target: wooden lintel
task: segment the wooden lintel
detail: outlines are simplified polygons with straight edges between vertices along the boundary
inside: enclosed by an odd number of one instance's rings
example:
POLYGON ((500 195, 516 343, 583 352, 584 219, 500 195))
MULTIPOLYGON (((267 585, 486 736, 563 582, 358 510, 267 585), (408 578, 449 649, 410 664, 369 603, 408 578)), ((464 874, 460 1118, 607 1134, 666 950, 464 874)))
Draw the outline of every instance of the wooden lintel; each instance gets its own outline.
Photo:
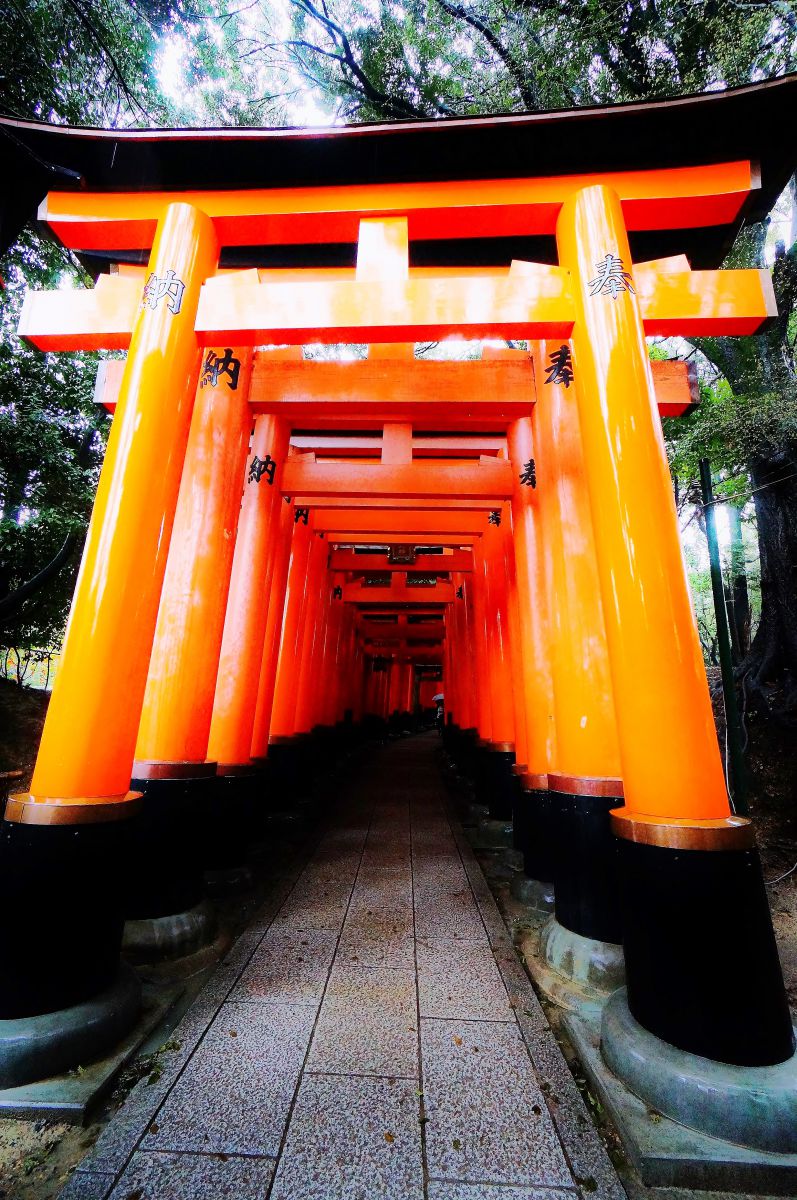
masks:
POLYGON ((354 546, 364 546, 368 547, 396 545, 414 541, 419 545, 430 546, 439 546, 445 549, 470 549, 478 543, 482 530, 477 533, 457 534, 425 531, 413 537, 401 530, 374 532, 357 530, 326 532, 326 536, 333 548, 344 552, 354 546))
POLYGON ((83 191, 51 192, 40 208, 40 219, 47 222, 64 244, 76 250, 142 249, 151 245, 157 221, 172 201, 195 204, 212 217, 221 245, 269 245, 356 242, 360 219, 373 216, 407 216, 410 240, 552 234, 562 202, 577 189, 598 182, 608 183, 619 194, 629 229, 693 227, 733 221, 757 181, 748 161, 701 166, 505 179, 364 184, 241 190, 98 192, 83 191))
POLYGON ((417 554, 413 562, 403 564, 389 561, 387 555, 355 553, 351 551, 334 550, 329 557, 329 566, 331 570, 359 573, 397 573, 409 570, 433 573, 441 571, 471 572, 473 568, 473 557, 471 551, 454 551, 449 553, 429 555, 417 554))
POLYGON ((506 460, 486 459, 474 465, 428 464, 422 461, 401 466, 305 462, 301 457, 285 462, 281 487, 284 495, 302 498, 299 506, 306 506, 308 499, 318 505, 324 497, 330 507, 335 507, 335 500, 357 500, 361 508, 380 498, 385 501, 438 501, 444 498, 453 498, 453 503, 476 500, 498 504, 512 496, 514 478, 512 468, 506 460))
MULTIPOLYGON (((528 414, 537 396, 529 357, 524 352, 507 359, 489 356, 482 360, 459 362, 416 360, 390 364, 387 360, 359 361, 349 363, 279 359, 271 352, 256 352, 250 395, 254 413, 278 413, 297 428, 380 428, 386 419, 402 417, 413 422, 415 428, 453 429, 489 426, 504 430, 511 421, 528 414)), ((661 416, 679 416, 700 402, 695 365, 677 360, 661 360, 651 363, 657 402, 661 416)), ((413 457, 457 457, 458 442, 463 442, 463 457, 497 452, 503 445, 503 438, 429 438, 413 437, 413 457)), ((94 399, 113 412, 125 362, 115 359, 99 363, 94 399)), ((381 437, 352 438, 330 436, 331 447, 342 457, 380 457, 381 437)), ((324 438, 295 438, 298 449, 324 451, 324 438)))
POLYGON ((434 586, 394 586, 382 588, 363 586, 360 582, 343 585, 343 600, 350 602, 366 602, 373 605, 384 604, 409 603, 415 605, 427 605, 431 602, 445 604, 454 601, 454 589, 451 583, 439 580, 434 586))

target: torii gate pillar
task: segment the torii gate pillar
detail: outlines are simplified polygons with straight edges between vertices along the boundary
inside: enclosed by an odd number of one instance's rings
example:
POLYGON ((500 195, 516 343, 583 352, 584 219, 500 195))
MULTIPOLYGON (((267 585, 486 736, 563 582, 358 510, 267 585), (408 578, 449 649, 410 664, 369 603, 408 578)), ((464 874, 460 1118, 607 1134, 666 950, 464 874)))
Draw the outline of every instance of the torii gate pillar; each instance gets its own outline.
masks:
MULTIPOLYGON (((599 577, 609 651, 626 806, 614 812, 624 901, 624 938, 630 1015, 645 1029, 677 1048, 725 1063, 756 1066, 783 1062, 793 1054, 794 1038, 751 823, 730 813, 696 626, 692 614, 663 439, 657 417, 639 301, 628 276, 630 252, 619 196, 609 187, 594 184, 565 201, 556 227, 561 262, 571 273, 575 313, 572 341, 586 479, 590 496, 599 577), (600 282, 613 269, 613 282, 600 282)), ((604 1054, 611 1067, 614 1047, 604 1035, 604 1054)))
MULTIPOLYGON (((123 863, 128 821, 138 807, 139 796, 129 791, 130 773, 201 360, 195 325, 200 288, 217 265, 218 243, 210 218, 189 204, 170 204, 158 225, 149 262, 149 275, 135 319, 116 415, 106 452, 65 641, 61 667, 53 691, 29 795, 11 796, 5 811, 2 896, 13 918, 0 924, 0 1019, 58 1011, 91 1000, 97 1006, 91 1050, 98 1052, 118 1039, 137 1012, 137 984, 118 967, 123 921, 123 863)), ((1 1086, 28 1080, 40 1065, 30 1061, 31 1045, 17 1034, 15 1044, 3 1043, 1 1086)), ((75 1044, 67 1029, 48 1044, 47 1069, 51 1073, 74 1066, 75 1044)))

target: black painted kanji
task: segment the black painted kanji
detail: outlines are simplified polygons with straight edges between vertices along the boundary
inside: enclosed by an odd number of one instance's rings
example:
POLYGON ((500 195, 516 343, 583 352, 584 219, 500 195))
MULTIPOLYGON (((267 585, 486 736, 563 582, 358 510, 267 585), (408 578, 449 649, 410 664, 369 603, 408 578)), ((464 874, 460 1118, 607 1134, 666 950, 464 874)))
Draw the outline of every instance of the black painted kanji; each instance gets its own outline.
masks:
POLYGON ((228 388, 235 391, 238 385, 241 361, 233 355, 231 348, 225 348, 223 356, 218 356, 213 350, 209 350, 203 364, 199 387, 203 388, 209 385, 214 387, 218 385, 220 376, 228 375, 228 388))
POLYGON ((518 476, 521 484, 535 488, 537 485, 535 459, 530 459, 524 466, 523 472, 518 476))
POLYGON ((630 272, 625 269, 623 261, 619 256, 607 253, 604 259, 596 264, 598 275, 588 283, 591 296, 610 295, 615 301, 620 293, 626 291, 635 294, 630 272))
POLYGON ((149 276, 143 290, 142 303, 154 311, 162 299, 166 298, 168 310, 175 315, 180 312, 185 289, 185 283, 177 277, 174 269, 169 269, 165 277, 158 277, 153 271, 149 276))
POLYGON ((564 343, 560 348, 549 355, 549 365, 545 368, 546 374, 545 384, 562 384, 565 388, 569 387, 573 379, 572 361, 570 347, 564 343))
POLYGON ((255 455, 250 464, 248 474, 248 483, 259 483, 264 474, 269 485, 273 484, 275 475, 276 463, 268 453, 263 460, 255 455))

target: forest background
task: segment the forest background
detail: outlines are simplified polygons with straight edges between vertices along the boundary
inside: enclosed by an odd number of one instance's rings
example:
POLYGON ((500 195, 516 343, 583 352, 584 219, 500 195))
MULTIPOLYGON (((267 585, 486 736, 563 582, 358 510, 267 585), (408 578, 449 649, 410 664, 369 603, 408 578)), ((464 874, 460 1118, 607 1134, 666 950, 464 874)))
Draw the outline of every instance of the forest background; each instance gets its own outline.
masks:
MULTIPOLYGON (((0 112, 59 123, 116 127, 297 125, 439 117, 581 106, 660 98, 739 85, 797 70, 797 0, 249 0, 1 0, 6 53, 0 76, 0 112)), ((772 266, 780 318, 765 335, 651 346, 651 353, 692 357, 698 364, 703 402, 695 414, 664 424, 698 621, 710 677, 718 656, 697 462, 708 457, 714 474, 734 660, 745 724, 793 738, 797 705, 797 210, 794 179, 766 223, 743 232, 728 265, 772 266)), ((90 282, 79 263, 30 224, 0 264, 0 676, 43 684, 60 644, 104 449, 108 418, 92 401, 97 354, 42 354, 19 343, 15 329, 25 287, 81 287, 90 282)), ((783 136, 789 136, 794 114, 784 114, 783 136)))

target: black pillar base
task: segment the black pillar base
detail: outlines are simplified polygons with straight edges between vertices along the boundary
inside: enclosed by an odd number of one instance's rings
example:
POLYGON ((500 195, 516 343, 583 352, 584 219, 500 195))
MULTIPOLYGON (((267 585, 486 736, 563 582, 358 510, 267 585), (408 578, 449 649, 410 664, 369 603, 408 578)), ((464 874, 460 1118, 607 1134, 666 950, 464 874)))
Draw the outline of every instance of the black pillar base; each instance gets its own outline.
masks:
POLYGON ((269 744, 268 758, 271 764, 273 786, 275 793, 275 802, 279 808, 289 808, 298 800, 307 796, 311 788, 313 772, 315 765, 312 749, 313 740, 310 734, 301 734, 288 738, 281 738, 277 741, 269 744))
POLYGON ((241 871, 246 872, 249 846, 254 839, 259 805, 265 804, 263 773, 254 767, 244 771, 216 775, 207 803, 204 830, 205 835, 203 861, 205 873, 211 873, 217 883, 228 875, 234 882, 230 885, 233 890, 241 890, 241 871))
POLYGON ((565 928, 584 937, 615 944, 622 943, 623 925, 619 894, 617 857, 609 813, 624 803, 615 790, 615 795, 580 794, 574 790, 564 790, 565 779, 571 789, 582 785, 584 792, 602 790, 602 781, 592 781, 549 775, 551 812, 555 848, 553 858, 556 920, 565 928))
POLYGON ((553 803, 548 788, 524 788, 522 778, 514 818, 518 841, 518 847, 523 854, 524 873, 526 877, 553 885, 554 873, 554 838, 553 803))
POLYGON ((118 970, 124 911, 127 829, 129 820, 81 824, 24 824, 5 820, 0 825, 0 907, 5 919, 0 923, 0 1020, 33 1016, 82 1003, 111 986, 118 970))
POLYGON ((515 778, 512 773, 514 762, 514 751, 501 748, 489 743, 480 747, 476 776, 476 801, 488 806, 490 818, 501 820, 511 820, 513 813, 513 806, 515 791, 515 778))
POLYGON ((204 896, 203 875, 204 832, 208 811, 216 781, 212 763, 207 772, 190 777, 134 778, 130 788, 143 793, 141 812, 130 824, 128 849, 131 868, 125 904, 125 917, 132 921, 151 920, 188 912, 200 904, 204 896))
POLYGON ((82 1004, 111 987, 117 976, 124 919, 124 902, 130 820, 125 819, 77 825, 37 825, 4 821, 0 825, 0 908, 5 916, 0 925, 0 1020, 31 1017, 82 1004))
POLYGON ((119 1043, 135 1025, 141 1009, 141 984, 129 965, 120 962, 109 986, 85 1001, 54 1012, 14 1019, 0 1020, 0 1088, 11 1088, 54 1076, 97 1060, 119 1043))
POLYGON ((681 1050, 721 1062, 742 1066, 767 1066, 786 1061, 794 1051, 794 1038, 758 853, 753 845, 736 849, 684 849, 671 846, 646 844, 618 837, 629 1008, 634 1018, 649 1032, 681 1050))

